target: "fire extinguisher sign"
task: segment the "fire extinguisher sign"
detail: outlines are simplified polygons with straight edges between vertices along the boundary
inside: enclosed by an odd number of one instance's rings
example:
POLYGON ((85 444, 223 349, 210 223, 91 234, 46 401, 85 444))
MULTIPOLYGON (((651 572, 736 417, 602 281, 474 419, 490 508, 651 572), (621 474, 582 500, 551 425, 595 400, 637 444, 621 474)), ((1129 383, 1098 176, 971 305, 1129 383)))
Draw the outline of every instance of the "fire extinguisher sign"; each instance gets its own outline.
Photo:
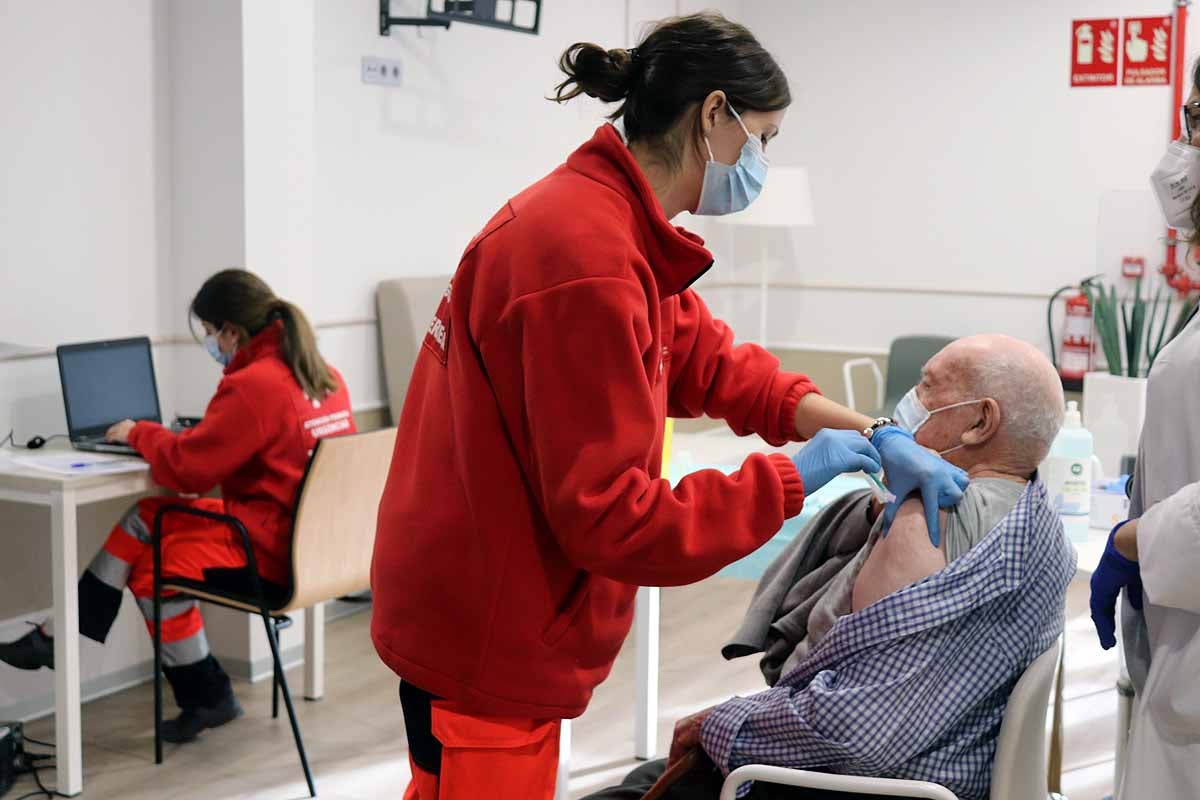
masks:
POLYGON ((1122 38, 1123 73, 1122 86, 1169 85, 1170 61, 1172 47, 1172 17, 1151 17, 1147 18, 1128 18, 1124 20, 1124 34, 1122 38))
POLYGON ((1072 25, 1071 48, 1071 87, 1116 86, 1118 77, 1118 49, 1119 19, 1103 19, 1073 20, 1072 25))

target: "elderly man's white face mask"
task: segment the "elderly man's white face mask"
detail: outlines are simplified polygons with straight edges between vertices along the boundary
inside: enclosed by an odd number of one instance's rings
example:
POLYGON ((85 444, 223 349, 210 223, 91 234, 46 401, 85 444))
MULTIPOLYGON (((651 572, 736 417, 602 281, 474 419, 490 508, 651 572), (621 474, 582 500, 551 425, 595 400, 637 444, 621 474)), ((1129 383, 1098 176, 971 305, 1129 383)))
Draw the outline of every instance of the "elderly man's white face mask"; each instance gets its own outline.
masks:
MULTIPOLYGON (((948 405, 932 410, 928 410, 921 401, 917 393, 917 387, 912 387, 899 402, 893 414, 894 421, 903 429, 915 437, 932 415, 955 408, 983 402, 983 398, 964 401, 948 405)), ((963 443, 938 453, 940 457, 966 446, 963 443)))

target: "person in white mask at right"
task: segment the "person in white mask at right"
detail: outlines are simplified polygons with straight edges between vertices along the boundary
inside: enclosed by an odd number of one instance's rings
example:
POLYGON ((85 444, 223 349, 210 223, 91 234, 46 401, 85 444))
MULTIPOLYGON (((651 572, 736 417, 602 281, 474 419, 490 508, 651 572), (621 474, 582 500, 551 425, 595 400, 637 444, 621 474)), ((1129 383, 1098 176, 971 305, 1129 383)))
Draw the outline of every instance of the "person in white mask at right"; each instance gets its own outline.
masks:
MULTIPOLYGON (((1091 613, 1103 647, 1115 646, 1116 600, 1122 589, 1125 593, 1121 622, 1126 660, 1137 698, 1124 775, 1117 789, 1117 800, 1200 797, 1200 600, 1200 417, 1194 411, 1200 380, 1200 323, 1194 313, 1184 329, 1158 356, 1149 375, 1146 413, 1135 473, 1129 519, 1113 529, 1102 561, 1092 577, 1091 613)), ((1185 137, 1173 143, 1152 175, 1152 183, 1168 223, 1190 235, 1189 247, 1200 243, 1200 92, 1194 87, 1183 110, 1185 137)), ((1199 63, 1192 84, 1200 83, 1199 63)))

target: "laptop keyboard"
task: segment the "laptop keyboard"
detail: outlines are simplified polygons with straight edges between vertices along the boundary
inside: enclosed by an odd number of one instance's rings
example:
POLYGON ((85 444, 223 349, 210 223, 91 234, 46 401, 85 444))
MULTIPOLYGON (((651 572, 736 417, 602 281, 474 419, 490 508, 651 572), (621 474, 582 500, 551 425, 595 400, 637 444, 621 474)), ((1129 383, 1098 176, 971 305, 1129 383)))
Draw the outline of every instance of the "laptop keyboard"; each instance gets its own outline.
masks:
POLYGON ((125 444, 107 442, 104 436, 89 436, 80 438, 73 443, 76 447, 101 452, 106 452, 128 454, 136 454, 136 450, 129 445, 125 444))

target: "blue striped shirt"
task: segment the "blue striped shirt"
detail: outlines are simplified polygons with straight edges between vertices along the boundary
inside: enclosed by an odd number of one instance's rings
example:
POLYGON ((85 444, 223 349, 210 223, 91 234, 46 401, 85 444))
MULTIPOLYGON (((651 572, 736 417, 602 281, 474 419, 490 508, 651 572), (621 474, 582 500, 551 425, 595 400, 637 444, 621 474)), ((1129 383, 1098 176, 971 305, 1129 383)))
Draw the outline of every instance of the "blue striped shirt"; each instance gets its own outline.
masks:
POLYGON ((1030 483, 1011 512, 976 546, 945 569, 839 620, 808 657, 771 689, 749 697, 733 699, 717 707, 703 724, 700 742, 723 772, 754 763, 856 775, 930 781, 943 785, 964 800, 987 800, 996 742, 1008 696, 1024 669, 1053 643, 1063 630, 1066 586, 1075 572, 1076 557, 1040 479, 1030 483))

